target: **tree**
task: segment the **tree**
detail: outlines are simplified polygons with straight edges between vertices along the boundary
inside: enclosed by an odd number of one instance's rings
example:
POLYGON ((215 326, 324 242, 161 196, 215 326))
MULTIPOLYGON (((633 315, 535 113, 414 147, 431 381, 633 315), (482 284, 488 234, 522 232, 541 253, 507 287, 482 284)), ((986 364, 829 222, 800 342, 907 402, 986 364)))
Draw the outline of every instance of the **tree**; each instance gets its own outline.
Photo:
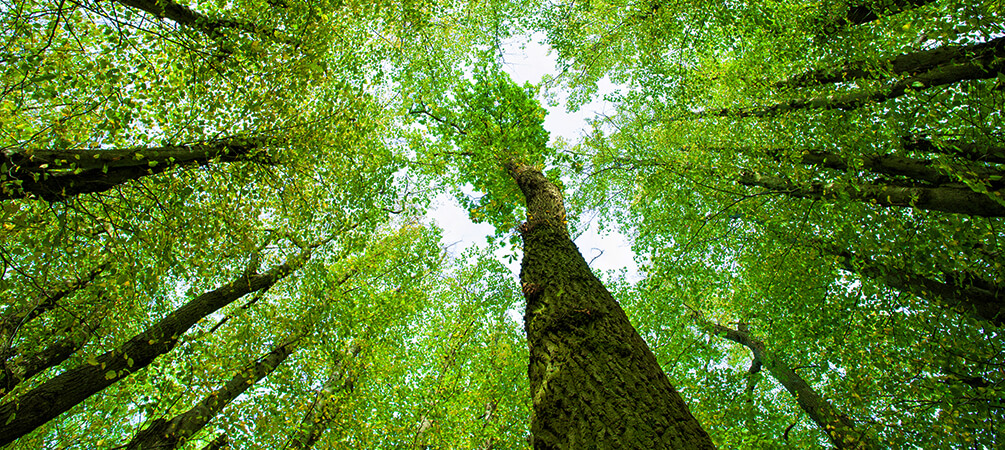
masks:
POLYGON ((530 353, 529 376, 533 413, 531 421, 532 444, 536 448, 560 448, 596 445, 607 447, 712 448, 711 440, 689 411, 622 309, 590 269, 569 236, 562 191, 531 163, 549 152, 544 148, 547 133, 542 126, 544 113, 529 94, 529 87, 521 88, 499 72, 485 67, 475 74, 475 86, 459 86, 455 105, 437 105, 443 117, 425 106, 415 111, 459 149, 450 153, 470 161, 458 175, 470 179, 477 188, 487 190, 492 202, 503 203, 498 212, 487 213, 487 220, 501 228, 512 222, 514 208, 505 204, 512 198, 514 182, 524 197, 527 220, 518 227, 524 243, 520 279, 526 303, 524 321, 530 353), (502 168, 512 181, 498 178, 502 168))
POLYGON ((768 351, 764 343, 752 337, 749 332, 741 329, 732 329, 715 323, 713 330, 719 336, 747 347, 753 354, 750 373, 755 373, 765 366, 770 374, 794 397, 801 407, 827 434, 832 444, 838 448, 876 448, 870 438, 857 431, 855 425, 848 417, 837 410, 825 399, 821 396, 778 356, 768 351))
POLYGON ((531 427, 535 448, 561 448, 588 445, 635 448, 713 448, 711 440, 692 415, 663 372, 649 348, 632 326, 623 310, 592 272, 568 235, 562 194, 540 171, 511 160, 506 163, 507 170, 526 197, 528 221, 521 228, 524 244, 524 259, 521 267, 521 280, 527 303, 525 318, 531 358, 529 372, 534 411, 531 427))
POLYGON ((874 15, 871 21, 821 29, 834 16, 819 5, 808 8, 775 4, 706 6, 696 1, 662 7, 643 18, 633 14, 645 5, 559 6, 541 21, 568 75, 558 81, 586 96, 604 76, 626 87, 606 97, 618 111, 595 121, 591 136, 567 151, 583 158, 578 203, 598 210, 606 225, 633 237, 633 248, 645 262, 645 285, 627 305, 628 313, 664 319, 639 325, 640 334, 657 342, 657 357, 680 386, 695 414, 723 446, 763 445, 765 438, 820 446, 828 436, 815 430, 817 445, 805 440, 798 420, 786 421, 781 411, 799 411, 797 404, 774 394, 748 404, 732 400, 747 387, 735 372, 709 370, 709 364, 740 365, 735 352, 703 340, 692 324, 661 312, 691 308, 705 312, 714 322, 743 321, 801 370, 798 374, 856 422, 857 430, 882 445, 995 445, 1001 434, 980 422, 1000 406, 1000 396, 959 382, 998 364, 987 346, 1000 340, 997 291, 1001 278, 1000 168, 996 153, 1001 146, 999 66, 994 67, 1002 21, 984 16, 991 4, 952 5, 929 2, 874 15), (944 383, 946 360, 965 372, 953 388, 944 383), (917 429, 954 431, 954 439, 917 429), (907 355, 899 346, 912 344, 916 350, 907 355), (941 333, 955 336, 950 341, 932 337, 941 333))

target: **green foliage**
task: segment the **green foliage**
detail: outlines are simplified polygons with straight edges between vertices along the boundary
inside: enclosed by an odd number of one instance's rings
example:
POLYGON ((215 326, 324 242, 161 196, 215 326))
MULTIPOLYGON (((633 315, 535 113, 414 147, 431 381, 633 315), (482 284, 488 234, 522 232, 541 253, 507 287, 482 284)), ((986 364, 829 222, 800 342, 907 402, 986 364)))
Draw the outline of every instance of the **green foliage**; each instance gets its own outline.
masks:
POLYGON ((535 98, 536 89, 531 85, 518 86, 503 72, 496 67, 481 66, 475 69, 472 82, 458 84, 449 101, 427 104, 420 100, 412 111, 418 118, 420 124, 430 129, 442 140, 419 158, 440 159, 451 164, 447 184, 456 187, 470 187, 481 196, 472 200, 462 191, 456 193, 461 204, 469 210, 471 219, 476 222, 488 222, 496 227, 497 235, 511 231, 520 220, 516 212, 522 203, 522 196, 504 167, 505 162, 513 160, 543 167, 546 161, 555 152, 547 147, 549 134, 542 126, 546 112, 535 98))
POLYGON ((975 45, 1005 33, 1000 1, 941 1, 904 9, 892 5, 867 24, 848 24, 853 2, 532 2, 242 0, 180 4, 198 16, 192 22, 159 17, 125 2, 0 2, 0 191, 17 194, 25 182, 13 175, 29 168, 44 183, 110 172, 82 159, 96 151, 136 150, 143 171, 102 191, 50 201, 14 195, 0 204, 0 351, 4 375, 17 375, 54 343, 73 343, 70 356, 0 394, 4 403, 124 342, 194 297, 254 271, 265 271, 306 245, 318 245, 310 262, 277 285, 240 299, 199 322, 172 351, 12 444, 12 448, 103 448, 123 444, 152 421, 182 412, 296 329, 307 334, 288 362, 246 392, 186 445, 196 449, 224 432, 237 448, 283 448, 330 379, 345 380, 330 392, 333 418, 318 448, 518 448, 526 445, 529 410, 520 293, 507 268, 486 253, 446 259, 439 231, 420 224, 430 199, 444 187, 479 221, 516 240, 522 197, 503 166, 510 159, 549 170, 550 179, 576 185, 568 210, 596 213, 603 224, 629 234, 643 270, 641 280, 611 281, 612 289, 699 420, 722 448, 815 448, 828 440, 780 383, 765 372, 750 375, 751 351, 711 333, 709 324, 743 325, 882 447, 995 448, 1002 446, 1002 327, 924 288, 911 290, 904 280, 922 278, 958 288, 981 288, 1000 298, 1004 281, 1002 217, 971 216, 928 208, 919 194, 908 207, 888 207, 859 195, 877 185, 957 189, 1004 202, 1001 53, 982 54, 975 45), (551 148, 538 95, 544 89, 568 93, 572 108, 587 103, 605 78, 619 85, 616 113, 595 119, 586 139, 551 148), (503 70, 501 41, 532 32, 545 37, 559 61, 560 73, 539 86, 515 84, 503 70), (975 64, 974 76, 931 86, 920 81, 931 67, 900 71, 897 58, 955 47, 965 48, 955 65, 975 64), (249 158, 210 157, 191 165, 152 157, 143 149, 223 141, 259 143, 249 158), (751 173, 783 179, 786 189, 741 183, 751 173), (833 195, 796 196, 799 187, 849 186, 833 195), (36 317, 4 322, 18 312, 45 309, 36 317), (41 306, 59 290, 67 292, 50 307, 41 306), (40 163, 41 153, 57 154, 57 163, 40 163), (910 159, 917 167, 880 165, 910 159))

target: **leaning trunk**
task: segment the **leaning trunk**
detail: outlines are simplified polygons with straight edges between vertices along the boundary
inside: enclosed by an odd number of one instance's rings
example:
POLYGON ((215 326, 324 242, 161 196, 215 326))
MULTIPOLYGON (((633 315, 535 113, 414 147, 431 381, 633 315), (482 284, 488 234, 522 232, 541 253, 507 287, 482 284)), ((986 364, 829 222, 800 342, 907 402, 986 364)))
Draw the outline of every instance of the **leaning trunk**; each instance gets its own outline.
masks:
POLYGON ((538 170, 510 160, 507 169, 524 194, 529 219, 520 227, 524 245, 521 279, 526 302, 525 324, 530 352, 529 376, 533 408, 531 430, 534 447, 538 449, 567 448, 714 448, 710 438, 693 416, 658 364, 652 352, 631 324, 624 311, 590 269, 568 234, 561 191, 538 170))
POLYGON ((199 320, 249 293, 268 288, 301 266, 310 256, 309 248, 302 248, 301 252, 263 274, 248 273, 229 283, 195 298, 117 348, 105 353, 82 365, 56 376, 23 395, 0 406, 0 447, 32 431, 103 389, 150 364, 155 358, 172 350, 182 335, 199 320))
POLYGON ((902 269, 883 264, 868 257, 864 257, 832 245, 819 244, 819 250, 838 257, 842 268, 865 277, 881 281, 891 288, 910 293, 920 298, 940 300, 941 304, 967 313, 978 319, 1000 326, 1005 325, 1005 303, 1000 296, 1005 290, 995 284, 972 274, 951 272, 943 274, 946 280, 942 281, 902 269))
POLYGON ((212 392, 194 407, 168 420, 158 419, 147 428, 137 434, 124 448, 131 450, 156 449, 172 449, 176 448, 198 432, 230 402, 260 380, 275 370, 294 350, 300 338, 296 337, 285 341, 249 367, 239 370, 237 374, 222 387, 212 392))
POLYGON ((201 165, 213 162, 230 162, 255 158, 269 160, 256 154, 263 142, 254 139, 230 138, 207 143, 183 145, 118 149, 107 149, 27 150, 7 156, 0 155, 0 162, 8 168, 0 182, 0 200, 8 199, 38 197, 50 201, 60 201, 80 194, 102 192, 128 181, 163 172, 180 165, 201 165))
POLYGON ((878 184, 860 183, 855 185, 839 183, 795 183, 783 178, 750 172, 741 173, 738 180, 741 184, 749 186, 759 186, 794 197, 821 200, 846 199, 867 202, 882 206, 914 207, 918 209, 985 217, 1005 217, 1005 206, 993 199, 988 195, 999 195, 998 191, 984 194, 969 189, 945 186, 930 187, 920 186, 898 186, 878 184))
MULTIPOLYGON (((305 416, 289 446, 293 450, 306 450, 312 448, 328 428, 330 424, 339 412, 335 399, 336 394, 343 391, 352 391, 355 379, 349 368, 349 363, 344 356, 337 365, 336 371, 323 386, 314 403, 309 409, 309 413, 305 416)), ((353 344, 345 356, 355 358, 362 349, 359 345, 353 344)))
POLYGON ((720 325, 714 325, 715 333, 727 339, 745 346, 751 350, 755 361, 759 362, 796 400, 799 405, 819 426, 838 449, 867 449, 878 448, 866 435, 857 429, 851 419, 839 411, 817 392, 778 356, 769 352, 763 342, 753 339, 747 332, 736 330, 720 325))
POLYGON ((890 83, 877 90, 860 90, 818 97, 795 99, 761 107, 734 109, 728 108, 706 111, 696 116, 766 117, 797 110, 826 109, 853 110, 862 106, 900 97, 910 92, 972 80, 995 78, 1001 72, 1005 71, 1005 46, 971 59, 957 63, 948 63, 931 69, 925 72, 909 76, 890 83))

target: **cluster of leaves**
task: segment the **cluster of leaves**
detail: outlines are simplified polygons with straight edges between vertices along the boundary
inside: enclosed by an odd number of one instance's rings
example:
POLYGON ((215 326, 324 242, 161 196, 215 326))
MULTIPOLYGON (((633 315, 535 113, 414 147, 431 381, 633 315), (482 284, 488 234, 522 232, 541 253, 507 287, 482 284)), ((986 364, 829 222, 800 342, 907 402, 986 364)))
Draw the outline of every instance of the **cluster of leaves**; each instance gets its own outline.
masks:
POLYGON ((447 173, 440 173, 441 181, 455 188, 469 187, 481 196, 474 200, 458 188, 457 196, 463 206, 469 210, 471 219, 476 222, 487 222, 495 227, 498 234, 509 233, 521 220, 517 213, 522 203, 522 196, 504 167, 507 162, 514 161, 543 168, 546 160, 554 153, 548 146, 549 133, 542 127, 546 113, 535 97, 536 89, 530 84, 519 86, 497 67, 481 67, 474 70, 472 82, 459 82, 449 100, 428 104, 420 101, 412 111, 421 125, 430 129, 440 138, 434 145, 424 145, 419 158, 430 160, 436 165, 447 164, 447 173))

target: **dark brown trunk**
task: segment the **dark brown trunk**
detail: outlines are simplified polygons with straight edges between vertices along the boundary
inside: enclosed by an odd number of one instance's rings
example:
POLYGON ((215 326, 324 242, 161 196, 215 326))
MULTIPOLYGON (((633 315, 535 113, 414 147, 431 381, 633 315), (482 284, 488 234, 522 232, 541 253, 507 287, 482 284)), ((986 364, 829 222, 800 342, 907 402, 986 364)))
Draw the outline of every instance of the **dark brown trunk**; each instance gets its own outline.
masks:
POLYGON ((737 179, 740 183, 749 186, 759 186, 794 197, 822 200, 847 199, 854 201, 867 202, 882 206, 911 207, 926 210, 985 217, 1005 217, 1005 206, 988 196, 999 193, 982 194, 967 188, 947 187, 901 186, 861 183, 855 185, 838 183, 821 183, 817 182, 798 184, 782 178, 749 172, 745 172, 737 179))
POLYGON ((40 298, 20 308, 9 308, 0 319, 0 344, 4 350, 0 351, 0 355, 7 354, 6 349, 9 349, 18 330, 33 319, 52 309, 59 301, 68 295, 77 291, 91 283, 101 272, 107 268, 108 263, 103 263, 82 277, 67 281, 53 292, 44 292, 40 298))
POLYGON ((310 249, 304 247, 301 252, 263 274, 246 273, 233 281, 193 299, 119 347, 99 356, 92 361, 62 373, 24 394, 0 406, 0 447, 30 432, 103 389, 150 364, 157 357, 170 351, 185 332, 201 319, 249 293, 268 288, 301 266, 310 256, 310 249))
POLYGON ((230 447, 229 437, 226 433, 222 433, 215 438, 200 450, 219 450, 230 447))
POLYGON ((525 324, 530 352, 529 375, 533 409, 531 428, 533 444, 536 449, 594 448, 668 448, 681 449, 714 448, 710 438, 693 416, 662 370, 645 342, 636 331, 620 306, 593 273, 569 237, 561 191, 537 169, 511 161, 505 167, 521 189, 526 200, 528 221, 520 227, 524 245, 521 280, 526 301, 525 324))
MULTIPOLYGON (((938 163, 933 160, 906 157, 888 154, 884 155, 859 155, 855 158, 834 153, 812 150, 806 150, 800 158, 800 163, 810 165, 817 165, 828 168, 845 171, 851 168, 861 168, 877 174, 907 178, 911 180, 938 186, 943 185, 960 184, 959 177, 947 175, 947 171, 960 175, 979 182, 986 182, 991 179, 1001 179, 1005 173, 991 168, 971 164, 949 163, 938 163)), ((781 152, 773 152, 777 155, 781 152)))
POLYGON ((124 448, 131 450, 175 449, 200 430, 234 399, 263 378, 274 371, 295 349, 301 337, 295 337, 282 343, 248 367, 242 369, 229 381, 223 386, 207 395, 203 400, 190 409, 168 420, 160 419, 156 420, 147 428, 138 433, 124 448))
POLYGON ((927 72, 941 65, 965 63, 975 58, 979 59, 1000 53, 1005 45, 1005 38, 998 38, 984 43, 964 46, 948 45, 933 49, 904 54, 882 62, 860 61, 847 64, 842 67, 817 70, 806 72, 775 84, 778 88, 792 88, 882 77, 888 74, 899 75, 909 75, 927 72))
POLYGON ((909 76, 891 83, 887 86, 875 91, 869 90, 855 91, 818 97, 791 100, 768 106, 740 109, 726 108, 698 113, 697 116, 767 117, 791 111, 809 109, 829 109, 852 110, 867 104, 877 103, 902 96, 911 91, 918 91, 934 87, 952 84, 964 81, 994 78, 1001 72, 1005 71, 1005 45, 994 48, 995 51, 983 56, 958 63, 949 63, 933 68, 926 72, 909 76))
POLYGON ((0 163, 9 168, 0 181, 0 200, 8 199, 37 197, 49 201, 58 201, 81 194, 104 191, 130 180, 163 172, 180 165, 203 165, 213 161, 228 162, 257 158, 255 151, 259 149, 260 141, 234 138, 208 143, 160 147, 98 150, 82 149, 54 150, 33 150, 0 157, 0 163))
POLYGON ((860 25, 878 20, 881 17, 895 14, 921 6, 934 0, 870 0, 855 5, 851 5, 844 19, 847 24, 854 25, 860 25))
POLYGON ((853 421, 839 411, 818 393, 777 355, 767 350, 763 342, 752 338, 749 333, 732 329, 718 324, 714 326, 715 334, 745 346, 751 350, 755 361, 759 361, 768 371, 795 399, 799 405, 818 425, 838 449, 867 449, 878 448, 866 435, 857 430, 853 421))
POLYGON ((1002 296, 1005 289, 972 274, 963 274, 955 272, 944 273, 945 282, 877 262, 870 258, 861 256, 836 246, 818 242, 816 247, 823 252, 839 257, 843 268, 864 277, 881 281, 891 288, 910 293, 922 299, 939 299, 944 306, 960 309, 978 319, 1000 326, 1005 324, 1005 302, 1002 296))
MULTIPOLYGON (((337 415, 339 411, 333 401, 335 395, 342 391, 351 391, 355 382, 355 378, 349 369, 349 362, 343 357, 338 363, 335 372, 327 381, 298 428, 296 433, 288 448, 298 450, 307 450, 312 448, 328 428, 331 422, 337 415)), ((359 345, 353 345, 347 355, 354 359, 362 349, 359 345)))
POLYGON ((87 338, 80 338, 66 337, 50 345, 39 351, 29 355, 21 356, 16 364, 11 361, 5 362, 2 373, 0 373, 0 397, 10 392, 23 381, 31 378, 49 368, 54 367, 62 363, 71 356, 87 342, 87 338))
POLYGON ((168 19, 176 23, 204 33, 214 38, 221 37, 220 29, 233 29, 251 33, 259 31, 254 24, 236 20, 211 18, 194 11, 186 6, 167 0, 114 0, 126 6, 144 11, 159 18, 168 19))
POLYGON ((928 153, 938 153, 956 156, 972 161, 980 163, 988 163, 1005 164, 1005 147, 990 145, 982 145, 974 143, 952 140, 941 142, 937 144, 930 140, 916 137, 905 137, 904 144, 904 150, 928 153))

